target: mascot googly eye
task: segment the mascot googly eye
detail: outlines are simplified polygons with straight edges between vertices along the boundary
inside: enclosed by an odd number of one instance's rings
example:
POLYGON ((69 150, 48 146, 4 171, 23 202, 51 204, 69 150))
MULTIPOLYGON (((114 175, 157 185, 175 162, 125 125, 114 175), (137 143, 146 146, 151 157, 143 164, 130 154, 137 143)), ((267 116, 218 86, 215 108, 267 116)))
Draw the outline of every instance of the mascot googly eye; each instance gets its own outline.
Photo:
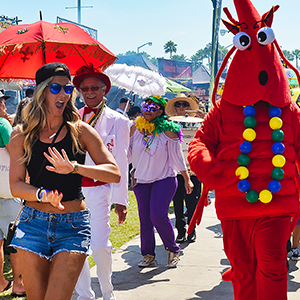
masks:
POLYGON ((257 33, 257 39, 259 43, 259 44, 263 45, 267 45, 272 43, 275 39, 275 34, 272 28, 268 27, 262 27, 257 33))
POLYGON ((246 50, 251 44, 251 39, 249 35, 244 32, 240 32, 236 34, 233 39, 233 43, 236 48, 242 51, 246 50))

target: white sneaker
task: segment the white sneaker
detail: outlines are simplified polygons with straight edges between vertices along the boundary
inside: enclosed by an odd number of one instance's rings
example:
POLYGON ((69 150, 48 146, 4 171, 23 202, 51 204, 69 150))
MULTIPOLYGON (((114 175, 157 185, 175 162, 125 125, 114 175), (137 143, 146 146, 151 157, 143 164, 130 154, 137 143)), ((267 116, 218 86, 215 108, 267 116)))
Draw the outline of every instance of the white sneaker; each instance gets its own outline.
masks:
POLYGON ((147 267, 154 263, 155 261, 155 257, 152 255, 146 254, 148 255, 143 256, 143 258, 138 264, 139 267, 147 267))
POLYGON ((168 267, 176 267, 177 263, 178 265, 179 259, 179 252, 177 253, 175 253, 168 251, 168 267))
POLYGON ((293 248, 291 249, 292 257, 291 255, 291 260, 295 260, 296 261, 300 260, 300 252, 298 248, 293 248))

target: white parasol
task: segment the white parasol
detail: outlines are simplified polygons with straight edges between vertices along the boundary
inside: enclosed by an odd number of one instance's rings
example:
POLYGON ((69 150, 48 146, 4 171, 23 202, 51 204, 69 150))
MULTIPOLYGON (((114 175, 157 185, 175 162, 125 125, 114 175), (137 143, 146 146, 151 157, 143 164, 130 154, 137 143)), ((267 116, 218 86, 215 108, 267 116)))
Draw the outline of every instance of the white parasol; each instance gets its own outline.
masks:
POLYGON ((115 64, 108 67, 105 72, 110 78, 112 84, 118 87, 126 89, 127 91, 140 96, 141 97, 148 97, 151 95, 156 94, 161 96, 166 93, 166 83, 165 78, 157 73, 143 68, 138 66, 129 66, 125 64, 115 64))
POLYGON ((187 123, 202 123, 203 119, 198 117, 193 117, 186 115, 188 116, 174 116, 170 117, 171 120, 176 122, 187 123))

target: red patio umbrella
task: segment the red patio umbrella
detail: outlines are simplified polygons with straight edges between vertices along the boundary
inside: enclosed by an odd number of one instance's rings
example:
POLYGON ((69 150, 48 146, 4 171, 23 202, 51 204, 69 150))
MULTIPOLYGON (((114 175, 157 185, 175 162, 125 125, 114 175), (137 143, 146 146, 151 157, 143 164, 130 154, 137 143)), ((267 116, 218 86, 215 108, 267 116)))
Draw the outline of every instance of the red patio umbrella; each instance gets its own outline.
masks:
POLYGON ((15 78, 22 79, 34 79, 36 71, 45 63, 56 62, 62 62, 68 66, 72 75, 74 75, 76 70, 80 67, 86 64, 93 63, 94 67, 99 68, 103 71, 118 58, 104 46, 78 26, 71 23, 51 23, 43 21, 39 21, 32 24, 11 26, 0 33, 0 79, 7 79, 15 78))

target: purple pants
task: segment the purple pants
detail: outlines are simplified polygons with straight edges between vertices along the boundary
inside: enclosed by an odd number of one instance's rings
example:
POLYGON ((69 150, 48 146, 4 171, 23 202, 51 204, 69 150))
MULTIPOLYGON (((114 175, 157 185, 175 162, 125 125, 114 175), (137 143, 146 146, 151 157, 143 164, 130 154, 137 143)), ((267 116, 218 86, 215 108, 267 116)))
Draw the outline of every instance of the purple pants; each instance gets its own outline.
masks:
POLYGON ((164 245, 165 249, 176 253, 180 251, 180 247, 176 243, 172 224, 168 216, 169 205, 175 193, 177 186, 177 182, 176 177, 168 177, 168 178, 147 184, 139 184, 133 188, 137 200, 139 212, 140 224, 141 252, 143 256, 149 254, 155 256, 155 246, 154 227, 155 227, 161 238, 164 245))

